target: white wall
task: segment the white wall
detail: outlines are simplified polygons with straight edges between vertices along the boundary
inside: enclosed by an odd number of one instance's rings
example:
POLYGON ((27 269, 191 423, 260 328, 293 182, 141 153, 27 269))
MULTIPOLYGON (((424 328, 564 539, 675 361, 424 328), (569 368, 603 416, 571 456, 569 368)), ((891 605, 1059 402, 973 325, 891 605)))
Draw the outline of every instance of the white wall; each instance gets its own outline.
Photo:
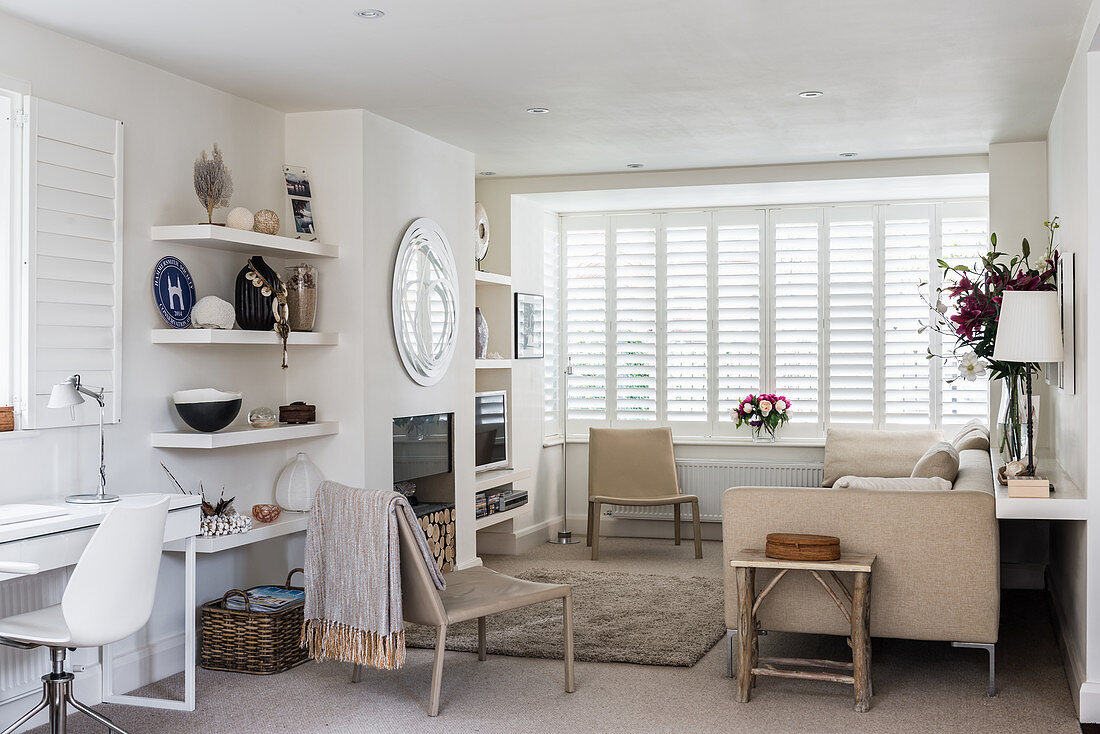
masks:
POLYGON ((1100 722, 1100 627, 1094 611, 1090 620, 1089 607, 1100 609, 1100 492, 1090 485, 1097 473, 1094 464, 1100 448, 1100 391, 1089 390, 1090 378, 1100 377, 1100 361, 1091 357, 1090 345, 1099 343, 1090 333, 1100 325, 1100 316, 1090 312, 1100 307, 1100 299, 1090 299, 1089 286, 1100 274, 1100 259, 1092 256, 1100 241, 1098 200, 1100 195, 1100 65, 1094 51, 1100 16, 1100 3, 1093 3, 1048 133, 1049 214, 1061 216, 1060 250, 1076 254, 1077 306, 1075 327, 1077 390, 1075 396, 1052 390, 1054 454, 1079 486, 1086 487, 1090 500, 1090 519, 1087 523, 1071 522, 1054 523, 1052 533, 1051 591, 1064 642, 1067 670, 1072 686, 1080 689, 1079 711, 1083 722, 1100 722))
MULTIPOLYGON (((107 463, 111 488, 116 492, 171 491, 159 464, 163 460, 187 488, 195 488, 200 480, 216 495, 223 484, 244 512, 255 502, 272 499, 274 479, 287 457, 283 446, 228 449, 215 452, 160 451, 149 448, 151 432, 174 427, 168 396, 176 389, 205 386, 244 390, 246 408, 261 404, 276 406, 286 401, 285 384, 276 350, 200 349, 151 345, 149 330, 164 326, 151 299, 150 281, 153 264, 167 253, 181 256, 191 269, 199 295, 214 294, 232 301, 232 282, 245 261, 238 256, 150 242, 151 225, 202 222, 206 217, 193 192, 191 173, 194 158, 216 141, 224 152, 235 182, 234 205, 282 210, 283 114, 7 16, 0 16, 0 75, 28 82, 36 96, 122 120, 125 124, 125 202, 122 360, 124 374, 122 424, 107 427, 107 463)), ((96 427, 0 434, 0 465, 7 467, 7 481, 0 485, 0 502, 56 499, 95 488, 98 444, 96 427)), ((294 553, 278 546, 261 553, 246 551, 201 559, 198 596, 202 602, 233 586, 280 578, 294 553)), ((134 644, 162 641, 172 648, 182 627, 182 568, 178 557, 165 557, 154 619, 134 644)), ((176 670, 182 667, 182 657, 171 657, 176 670)))

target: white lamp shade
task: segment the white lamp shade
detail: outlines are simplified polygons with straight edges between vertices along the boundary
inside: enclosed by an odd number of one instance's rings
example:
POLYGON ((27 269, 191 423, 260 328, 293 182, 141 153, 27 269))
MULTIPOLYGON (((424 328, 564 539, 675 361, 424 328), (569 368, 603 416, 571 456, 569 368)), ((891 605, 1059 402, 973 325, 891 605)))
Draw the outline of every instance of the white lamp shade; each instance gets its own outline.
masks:
POLYGON ((84 397, 78 392, 74 383, 70 380, 53 385, 47 407, 50 408, 69 408, 79 405, 84 402, 84 397))
POLYGON ((286 465, 278 478, 275 495, 276 503, 285 510, 298 511, 309 511, 319 485, 324 480, 324 476, 304 452, 298 452, 296 458, 286 465))
POLYGON ((1005 291, 1003 295, 993 356, 994 360, 1016 362, 1060 362, 1064 358, 1059 301, 1057 291, 1005 291))

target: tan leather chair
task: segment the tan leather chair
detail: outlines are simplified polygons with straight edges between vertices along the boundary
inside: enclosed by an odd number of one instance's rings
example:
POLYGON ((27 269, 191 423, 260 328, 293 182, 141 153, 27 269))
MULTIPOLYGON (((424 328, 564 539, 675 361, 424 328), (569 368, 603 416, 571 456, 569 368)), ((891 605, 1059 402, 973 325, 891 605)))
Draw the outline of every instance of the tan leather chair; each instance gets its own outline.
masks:
POLYGON ((621 429, 603 429, 591 428, 589 438, 589 496, 587 544, 592 548, 591 559, 598 561, 600 512, 602 504, 637 506, 674 505, 674 537, 676 546, 681 544, 681 505, 692 503, 695 552, 696 558, 702 558, 699 503, 696 495, 681 494, 677 479, 671 428, 621 429))
MULTIPOLYGON (((398 512, 401 560, 403 618, 407 622, 437 627, 436 644, 428 714, 433 717, 438 715, 446 637, 448 625, 476 618, 478 622, 478 660, 486 660, 486 616, 558 598, 563 600, 565 691, 572 693, 575 688, 571 586, 530 582, 505 575, 480 566, 446 574, 446 590, 438 591, 433 582, 413 533, 424 531, 410 524, 403 513, 398 512)), ((353 674, 353 681, 358 682, 362 667, 356 665, 353 674)))

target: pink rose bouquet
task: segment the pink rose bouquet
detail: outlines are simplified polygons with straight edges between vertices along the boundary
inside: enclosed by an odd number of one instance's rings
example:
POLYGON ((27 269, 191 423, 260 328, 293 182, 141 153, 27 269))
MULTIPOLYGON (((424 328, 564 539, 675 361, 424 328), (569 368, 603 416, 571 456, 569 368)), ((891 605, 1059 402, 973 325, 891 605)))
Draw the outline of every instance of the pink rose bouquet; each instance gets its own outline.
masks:
POLYGON ((782 395, 766 394, 754 395, 750 394, 740 400, 737 407, 729 412, 739 428, 747 423, 752 429, 754 437, 767 436, 769 440, 774 440, 777 429, 790 420, 790 412, 792 405, 789 399, 782 395))

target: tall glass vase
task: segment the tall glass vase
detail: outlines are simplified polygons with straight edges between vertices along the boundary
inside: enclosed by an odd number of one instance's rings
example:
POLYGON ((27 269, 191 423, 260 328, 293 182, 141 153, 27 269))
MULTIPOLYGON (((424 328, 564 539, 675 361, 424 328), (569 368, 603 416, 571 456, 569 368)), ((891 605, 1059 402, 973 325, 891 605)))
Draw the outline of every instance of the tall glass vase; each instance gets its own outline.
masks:
MULTIPOLYGON (((998 434, 999 452, 1004 462, 1019 461, 1027 462, 1028 451, 1027 410, 1027 398, 1024 374, 1020 373, 1012 373, 1000 379, 1002 388, 1000 408, 998 412, 998 434)), ((1032 440, 1037 443, 1037 438, 1034 434, 1037 429, 1037 421, 1033 420, 1033 433, 1032 440)), ((1038 399, 1033 397, 1033 418, 1036 411, 1034 401, 1038 399)))

